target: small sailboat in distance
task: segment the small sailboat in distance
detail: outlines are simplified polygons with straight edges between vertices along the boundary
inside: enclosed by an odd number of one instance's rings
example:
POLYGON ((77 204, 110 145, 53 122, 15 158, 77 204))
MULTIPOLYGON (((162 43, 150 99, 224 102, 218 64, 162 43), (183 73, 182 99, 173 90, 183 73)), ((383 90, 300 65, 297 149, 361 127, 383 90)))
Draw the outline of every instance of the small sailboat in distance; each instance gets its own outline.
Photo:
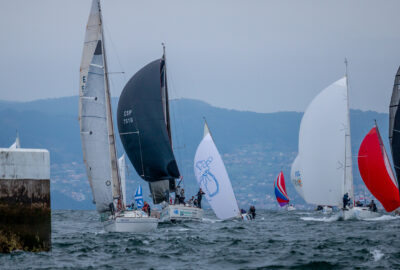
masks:
POLYGON ((283 172, 281 171, 278 176, 276 181, 274 183, 274 188, 275 194, 277 201, 281 208, 282 207, 287 207, 285 208, 289 211, 294 210, 296 209, 291 205, 289 205, 290 200, 287 194, 284 177, 283 172))
POLYGON ((358 161, 358 165, 360 173, 365 184, 374 197, 380 201, 386 211, 391 212, 400 207, 400 201, 399 188, 390 164, 390 162, 381 137, 377 124, 375 122, 375 125, 364 138, 359 148, 358 161))
POLYGON ((108 74, 100 4, 99 0, 93 0, 87 26, 80 70, 79 111, 80 132, 82 145, 83 157, 89 182, 93 195, 93 199, 105 230, 115 232, 135 232, 139 233, 146 232, 156 229, 158 224, 158 219, 151 218, 141 211, 127 211, 125 197, 125 171, 124 157, 118 161, 116 152, 108 74))
POLYGON ((198 183, 200 187, 205 193, 205 197, 218 218, 224 220, 236 218, 250 219, 249 215, 240 213, 238 204, 227 172, 223 161, 218 151, 206 121, 204 122, 204 135, 196 151, 194 162, 194 172, 198 183))

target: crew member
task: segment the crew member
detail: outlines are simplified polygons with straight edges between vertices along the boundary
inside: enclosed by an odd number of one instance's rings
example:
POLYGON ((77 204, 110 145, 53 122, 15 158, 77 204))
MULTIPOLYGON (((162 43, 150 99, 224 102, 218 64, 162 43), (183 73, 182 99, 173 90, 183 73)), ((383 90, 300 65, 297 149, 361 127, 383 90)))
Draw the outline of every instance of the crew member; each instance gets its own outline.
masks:
POLYGON ((249 212, 251 215, 253 220, 254 218, 255 220, 256 214, 256 210, 254 206, 250 206, 249 212))
POLYGON ((369 205, 369 210, 373 212, 377 212, 377 207, 374 201, 373 199, 369 205))
POLYGON ((201 203, 202 197, 205 193, 203 192, 201 188, 200 188, 197 194, 197 203, 199 208, 202 208, 201 203))
POLYGON ((348 193, 345 193, 343 197, 343 209, 345 209, 349 203, 350 201, 350 199, 348 193))

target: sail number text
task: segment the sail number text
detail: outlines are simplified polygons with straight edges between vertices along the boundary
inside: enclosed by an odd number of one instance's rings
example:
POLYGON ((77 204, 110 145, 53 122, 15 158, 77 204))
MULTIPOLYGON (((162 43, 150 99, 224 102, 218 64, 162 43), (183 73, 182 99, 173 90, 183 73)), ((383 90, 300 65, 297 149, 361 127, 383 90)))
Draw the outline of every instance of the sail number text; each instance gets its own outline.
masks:
POLYGON ((123 118, 124 116, 123 123, 124 125, 133 123, 133 117, 131 117, 132 115, 132 110, 125 110, 123 113, 123 118))

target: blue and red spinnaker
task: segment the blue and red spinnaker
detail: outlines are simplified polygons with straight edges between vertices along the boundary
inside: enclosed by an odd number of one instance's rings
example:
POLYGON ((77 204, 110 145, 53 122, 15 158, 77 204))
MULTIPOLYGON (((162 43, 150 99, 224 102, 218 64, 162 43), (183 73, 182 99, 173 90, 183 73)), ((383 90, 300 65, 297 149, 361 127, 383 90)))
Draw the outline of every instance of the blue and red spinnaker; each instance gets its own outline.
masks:
POLYGON ((289 202, 289 198, 287 194, 285 185, 284 176, 282 172, 280 172, 276 181, 274 184, 274 188, 277 201, 281 207, 282 207, 286 206, 289 202))

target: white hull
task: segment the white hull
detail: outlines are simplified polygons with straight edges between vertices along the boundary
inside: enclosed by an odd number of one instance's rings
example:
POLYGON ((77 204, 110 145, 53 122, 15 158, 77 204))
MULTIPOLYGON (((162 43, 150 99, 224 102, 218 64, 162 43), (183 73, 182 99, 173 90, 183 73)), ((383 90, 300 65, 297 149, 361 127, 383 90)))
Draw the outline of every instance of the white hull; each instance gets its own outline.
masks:
POLYGON ((348 220, 355 219, 360 220, 374 218, 378 217, 381 215, 377 212, 374 212, 370 211, 368 207, 353 207, 353 208, 346 210, 341 210, 342 219, 344 220, 348 220))
POLYGON ((160 221, 163 222, 186 221, 201 221, 203 217, 203 210, 199 208, 196 207, 186 206, 182 204, 177 204, 179 205, 168 205, 162 209, 160 216, 160 221))
POLYGON ((241 216, 242 220, 247 221, 254 219, 252 218, 251 214, 245 213, 246 214, 241 214, 241 216))
POLYGON ((288 211, 293 211, 297 209, 293 206, 289 206, 285 209, 288 211))
POLYGON ((104 228, 107 232, 122 232, 141 233, 145 233, 150 232, 156 230, 158 223, 158 218, 148 217, 143 211, 127 211, 122 213, 121 213, 114 217, 108 220, 103 222, 104 228))

